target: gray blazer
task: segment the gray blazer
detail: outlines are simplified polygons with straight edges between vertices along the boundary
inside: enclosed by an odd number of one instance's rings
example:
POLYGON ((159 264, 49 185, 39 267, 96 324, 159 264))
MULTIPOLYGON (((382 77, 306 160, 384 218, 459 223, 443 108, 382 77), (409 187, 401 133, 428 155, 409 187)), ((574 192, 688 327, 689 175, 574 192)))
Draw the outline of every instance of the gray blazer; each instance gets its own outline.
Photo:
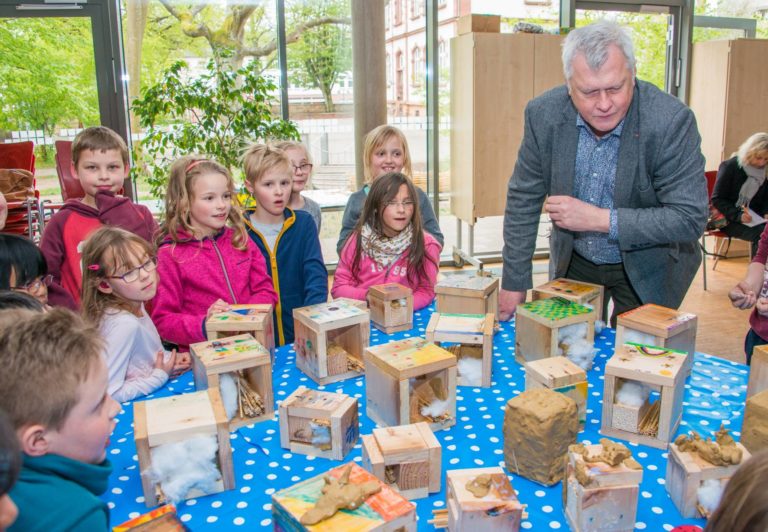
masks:
MULTIPOLYGON (((633 287, 642 301, 675 308, 679 306, 698 268, 701 258, 697 240, 703 232, 708 212, 708 201, 704 170, 705 162, 700 150, 700 137, 692 111, 674 97, 645 82, 638 80, 624 124, 619 151, 613 207, 617 210, 619 245, 625 269, 633 287)), ((573 195, 573 181, 579 132, 576 123, 577 112, 564 86, 560 86, 530 101, 525 110, 525 130, 514 172, 509 182, 504 224, 503 272, 502 287, 507 290, 522 291, 532 287, 531 263, 542 206, 547 195, 573 195)), ((570 262, 573 245, 573 233, 553 226, 550 245, 550 274, 552 278, 564 276, 570 262)))

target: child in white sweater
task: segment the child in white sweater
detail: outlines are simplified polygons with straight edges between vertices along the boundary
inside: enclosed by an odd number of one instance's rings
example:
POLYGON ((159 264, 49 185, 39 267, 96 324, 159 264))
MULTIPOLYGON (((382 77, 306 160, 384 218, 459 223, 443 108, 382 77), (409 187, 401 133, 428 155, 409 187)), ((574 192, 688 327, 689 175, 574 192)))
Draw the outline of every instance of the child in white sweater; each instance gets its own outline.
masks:
POLYGON ((170 376, 174 376, 188 369, 191 361, 188 353, 165 352, 156 328, 144 308, 144 303, 154 298, 158 282, 156 257, 150 244, 130 232, 115 227, 105 226, 94 232, 87 241, 83 250, 83 275, 82 302, 84 315, 98 325, 106 344, 105 352, 109 378, 108 394, 121 403, 151 393, 164 385, 170 376))

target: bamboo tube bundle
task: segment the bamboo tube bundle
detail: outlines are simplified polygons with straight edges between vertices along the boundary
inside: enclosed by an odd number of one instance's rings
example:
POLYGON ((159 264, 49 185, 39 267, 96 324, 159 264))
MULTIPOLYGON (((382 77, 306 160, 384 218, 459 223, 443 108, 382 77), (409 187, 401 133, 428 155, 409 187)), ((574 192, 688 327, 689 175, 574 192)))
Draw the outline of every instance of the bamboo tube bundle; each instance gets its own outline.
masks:
POLYGON ((658 433, 660 412, 661 400, 658 400, 653 403, 648 411, 639 424, 639 430, 640 434, 655 437, 658 433))
POLYGON ((263 400, 257 391, 253 389, 243 371, 236 371, 238 391, 238 412, 240 417, 245 418, 256 417, 263 414, 265 410, 263 400))
POLYGON ((448 524, 448 509, 433 509, 433 519, 428 520, 428 524, 434 525, 434 528, 447 528, 448 524))
POLYGON ((347 371, 354 371, 362 373, 366 370, 365 369, 363 362, 358 358, 348 354, 347 357, 347 371))

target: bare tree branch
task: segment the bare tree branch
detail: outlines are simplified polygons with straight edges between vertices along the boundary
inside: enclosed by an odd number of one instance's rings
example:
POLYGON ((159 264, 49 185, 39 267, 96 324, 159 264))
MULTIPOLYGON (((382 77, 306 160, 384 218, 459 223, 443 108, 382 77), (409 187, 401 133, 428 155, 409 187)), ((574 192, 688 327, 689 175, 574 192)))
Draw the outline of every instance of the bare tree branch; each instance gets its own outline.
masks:
MULTIPOLYGON (((288 33, 286 35, 286 44, 290 44, 297 41, 303 32, 314 27, 326 24, 351 24, 351 19, 340 17, 322 17, 299 24, 288 33)), ((276 39, 263 46, 259 47, 243 47, 240 52, 242 56, 252 56, 259 57, 266 56, 276 51, 277 47, 276 39)))
POLYGON ((207 25, 201 23, 197 23, 193 20, 194 15, 188 12, 177 10, 176 7, 167 0, 160 0, 160 2, 171 15, 178 19, 181 23, 181 28, 184 34, 190 37, 204 37, 211 42, 211 32, 207 25))

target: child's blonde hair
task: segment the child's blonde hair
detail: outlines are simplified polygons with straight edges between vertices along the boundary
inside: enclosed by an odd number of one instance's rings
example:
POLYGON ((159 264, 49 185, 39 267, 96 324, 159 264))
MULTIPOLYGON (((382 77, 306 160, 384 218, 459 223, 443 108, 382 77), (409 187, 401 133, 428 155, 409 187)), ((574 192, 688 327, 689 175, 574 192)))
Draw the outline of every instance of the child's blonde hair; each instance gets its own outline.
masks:
POLYGON ((0 311, 0 350, 3 354, 3 367, 0 373, 0 409, 6 411, 15 429, 37 424, 53 430, 60 430, 79 398, 79 387, 88 377, 91 371, 101 360, 104 344, 99 332, 96 328, 68 309, 54 308, 50 312, 42 313, 24 309, 17 309, 0 311))
POLYGON ((113 276, 120 271, 126 271, 139 267, 141 263, 136 264, 134 256, 140 259, 143 254, 149 259, 154 258, 155 251, 152 245, 137 235, 123 229, 112 226, 105 226, 92 233, 85 243, 82 253, 83 270, 81 299, 83 315, 95 324, 99 325, 106 310, 111 308, 132 311, 132 304, 114 292, 106 293, 99 290, 99 286, 109 276, 113 276))
POLYGON ((160 236, 161 241, 166 234, 173 242, 178 243, 181 239, 178 232, 182 230, 191 234, 194 233, 190 220, 190 211, 193 198, 193 187, 195 182, 200 176, 212 173, 217 173, 226 177, 228 189, 232 194, 233 207, 228 213, 228 221, 235 233, 232 240, 234 247, 239 250, 246 250, 248 237, 239 209, 239 205, 235 192, 235 184, 231 174, 227 168, 212 160, 196 155, 190 155, 181 158, 174 162, 170 170, 170 175, 165 202, 166 206, 165 217, 160 236))
POLYGON ((86 150, 101 152, 114 149, 119 151, 124 165, 128 166, 130 161, 128 148, 126 142, 114 131, 109 128, 102 126, 93 126, 85 129, 76 135, 71 148, 71 153, 73 164, 77 167, 81 153, 86 150))
POLYGON ((375 150, 379 148, 387 142, 390 138, 395 137, 401 142, 403 149, 403 168, 400 172, 411 178, 412 176, 411 160, 407 140, 402 131, 396 127, 384 124, 377 127, 370 131, 366 136, 364 142, 363 154, 364 162, 364 178, 366 184, 370 184, 376 176, 372 176, 371 162, 371 158, 375 150))
POLYGON ((740 467, 728 482, 719 504, 707 523, 705 532, 762 532, 768 530, 768 487, 766 479, 768 479, 768 450, 764 449, 755 454, 748 460, 742 463, 740 467))
POLYGON ((247 148, 242 157, 242 162, 246 181, 252 185, 260 181, 263 176, 271 169, 283 167, 289 175, 293 175, 291 163, 284 151, 275 144, 267 143, 269 144, 253 144, 247 148))
POLYGON ((289 140, 276 141, 278 142, 273 143, 273 146, 285 152, 290 149, 299 149, 303 151, 308 162, 312 164, 312 159, 310 154, 306 146, 302 143, 297 141, 289 140))

